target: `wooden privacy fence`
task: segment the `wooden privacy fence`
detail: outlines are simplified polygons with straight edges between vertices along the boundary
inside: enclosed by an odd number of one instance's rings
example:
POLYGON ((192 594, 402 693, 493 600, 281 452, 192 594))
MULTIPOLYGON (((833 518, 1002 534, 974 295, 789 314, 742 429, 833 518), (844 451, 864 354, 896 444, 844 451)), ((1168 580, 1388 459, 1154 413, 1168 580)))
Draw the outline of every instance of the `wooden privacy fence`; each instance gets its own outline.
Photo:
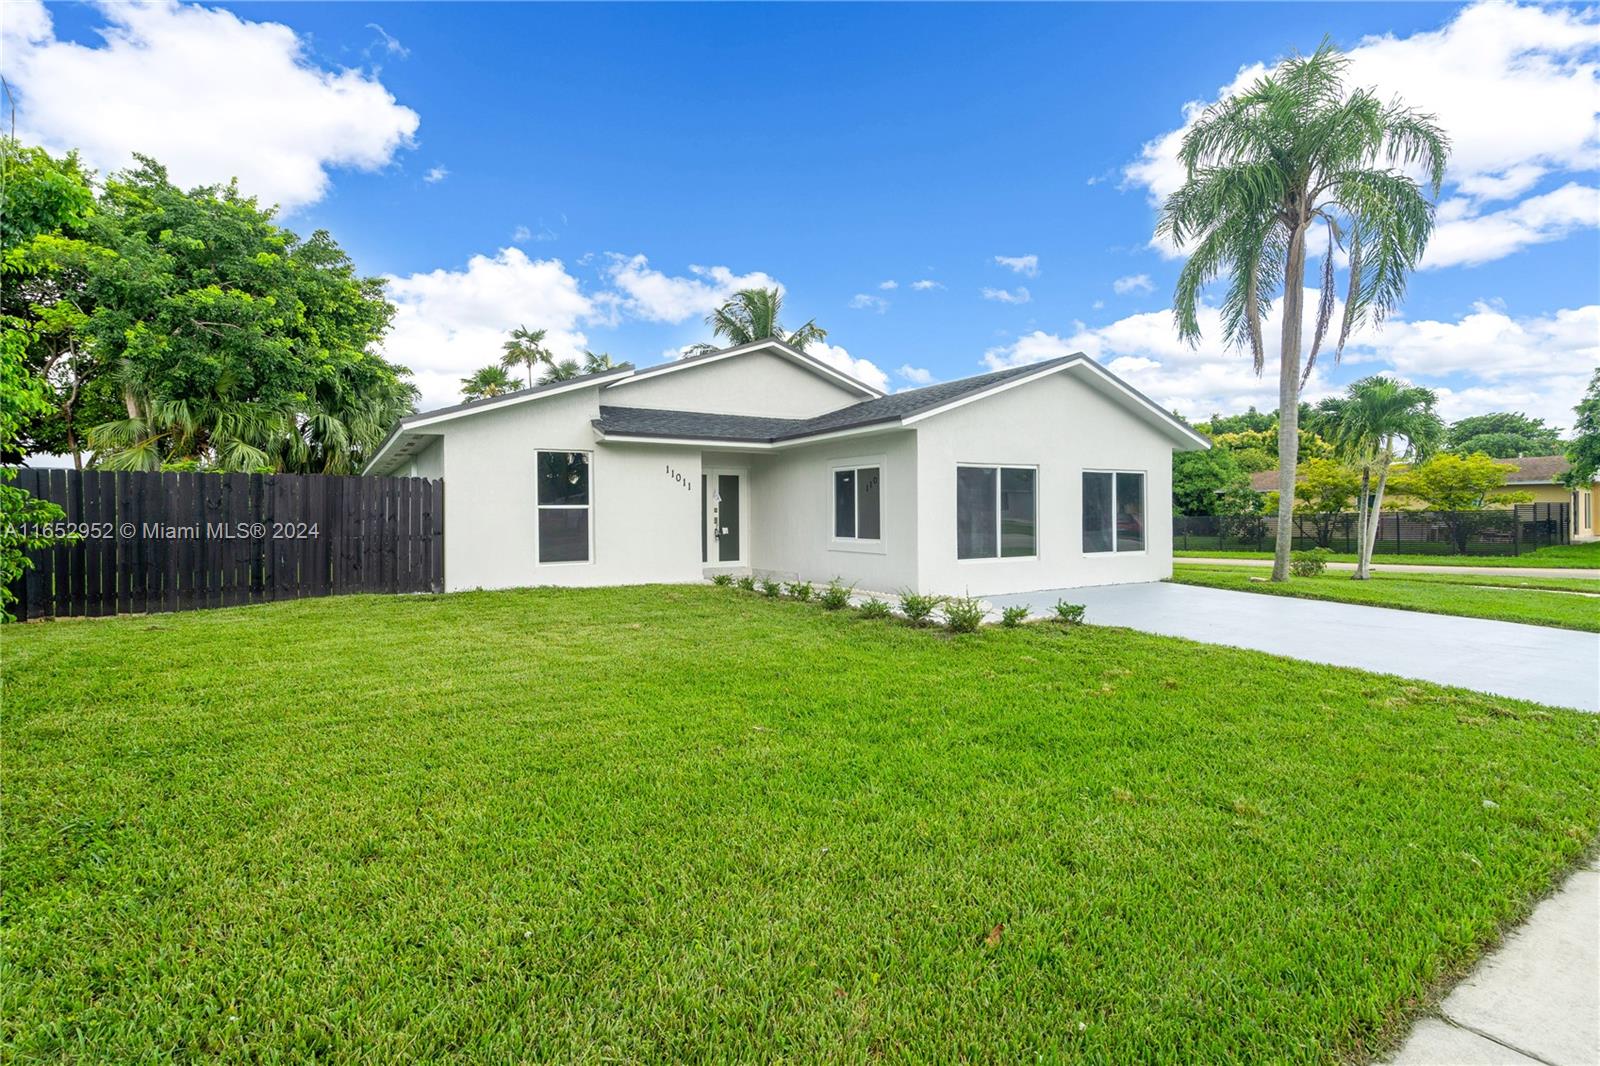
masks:
POLYGON ((275 474, 161 473, 20 469, 14 485, 62 507, 66 517, 51 530, 72 535, 70 539, 27 553, 33 564, 13 586, 18 620, 55 616, 88 616, 200 609, 305 597, 355 593, 437 592, 443 589, 444 481, 415 478, 275 474))

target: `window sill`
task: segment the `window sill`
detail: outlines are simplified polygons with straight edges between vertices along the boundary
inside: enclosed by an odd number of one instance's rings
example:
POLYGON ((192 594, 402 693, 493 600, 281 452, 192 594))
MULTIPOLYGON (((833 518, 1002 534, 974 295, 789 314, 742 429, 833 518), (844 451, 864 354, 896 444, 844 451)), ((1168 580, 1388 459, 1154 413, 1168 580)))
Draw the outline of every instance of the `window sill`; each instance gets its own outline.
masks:
POLYGON ((830 541, 828 551, 862 554, 887 555, 887 549, 884 541, 849 540, 836 538, 830 541))

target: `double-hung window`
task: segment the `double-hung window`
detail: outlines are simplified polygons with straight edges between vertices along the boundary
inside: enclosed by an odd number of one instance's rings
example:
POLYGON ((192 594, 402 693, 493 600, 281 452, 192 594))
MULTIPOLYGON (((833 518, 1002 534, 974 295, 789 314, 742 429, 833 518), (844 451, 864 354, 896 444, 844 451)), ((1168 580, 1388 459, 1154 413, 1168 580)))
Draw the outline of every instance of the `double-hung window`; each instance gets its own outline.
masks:
POLYGON ((957 467, 957 559, 981 559, 1033 557, 1037 555, 1036 525, 1037 517, 1037 467, 962 465, 957 467))
POLYGON ((837 467, 833 468, 833 535, 835 540, 871 542, 875 543, 881 541, 881 469, 878 465, 837 467))
POLYGON ((591 530, 590 454, 586 452, 560 451, 537 451, 537 542, 539 563, 587 562, 590 558, 591 530))
POLYGON ((1087 554, 1141 552, 1146 548, 1145 514, 1145 475, 1138 472, 1084 471, 1083 476, 1083 551, 1087 554))

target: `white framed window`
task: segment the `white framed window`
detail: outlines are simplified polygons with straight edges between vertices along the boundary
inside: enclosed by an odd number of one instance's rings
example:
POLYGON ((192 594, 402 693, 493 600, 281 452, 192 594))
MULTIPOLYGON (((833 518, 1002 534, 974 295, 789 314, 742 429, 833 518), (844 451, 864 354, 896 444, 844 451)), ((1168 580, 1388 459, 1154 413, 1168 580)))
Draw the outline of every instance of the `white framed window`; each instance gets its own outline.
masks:
POLYGON ((1082 477, 1083 553, 1088 554, 1143 553, 1146 549, 1145 492, 1145 473, 1130 471, 1084 471, 1082 477))
POLYGON ((540 451, 536 453, 537 489, 537 560, 540 564, 563 563, 584 563, 591 561, 592 527, 591 453, 583 451, 540 451))
POLYGON ((882 460, 872 459, 843 461, 830 466, 830 478, 832 501, 832 540, 847 546, 875 547, 882 544, 882 460))
POLYGON ((959 464, 956 471, 957 559, 964 560, 1007 558, 1032 558, 1037 556, 1037 467, 959 464))

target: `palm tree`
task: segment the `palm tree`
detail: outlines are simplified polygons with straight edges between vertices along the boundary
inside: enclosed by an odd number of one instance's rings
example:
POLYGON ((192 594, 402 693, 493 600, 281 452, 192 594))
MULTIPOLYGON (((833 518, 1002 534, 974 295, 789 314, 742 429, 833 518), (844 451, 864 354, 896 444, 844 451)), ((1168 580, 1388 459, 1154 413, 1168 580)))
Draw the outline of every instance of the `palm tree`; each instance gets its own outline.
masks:
POLYGON ((597 353, 586 349, 584 355, 583 373, 588 374, 602 373, 629 365, 616 363, 608 352, 597 353))
POLYGON ((1314 428, 1335 447, 1336 453, 1358 469, 1361 479, 1358 507, 1358 526, 1361 535, 1355 580, 1368 580, 1386 484, 1393 463, 1399 459, 1418 460, 1427 458, 1444 440, 1447 428, 1435 410, 1437 395, 1431 390, 1410 385, 1376 374, 1349 384, 1345 396, 1326 398, 1316 406, 1312 418, 1314 428))
POLYGON ((462 395, 470 400, 492 397, 513 391, 517 388, 516 382, 512 379, 504 366, 492 364, 481 368, 468 377, 461 379, 462 395))
MULTIPOLYGON (((768 289, 746 289, 739 292, 705 318, 714 336, 723 339, 730 348, 774 338, 803 351, 810 343, 825 340, 826 330, 816 325, 813 319, 791 333, 786 333, 779 320, 783 297, 781 291, 776 287, 768 289)), ((718 345, 702 343, 689 347, 687 355, 717 350, 718 345)))
POLYGON ((541 380, 555 382, 570 380, 585 372, 582 366, 574 359, 567 359, 556 361, 552 359, 548 364, 541 380))
MULTIPOLYGON (((1343 91, 1347 58, 1325 42, 1311 57, 1295 56, 1240 95, 1211 106, 1183 139, 1180 156, 1188 174, 1185 185, 1166 200, 1157 232, 1191 249, 1173 298, 1179 336, 1193 345, 1201 339, 1198 315, 1203 287, 1220 275, 1228 282, 1221 309, 1227 344, 1250 349, 1258 375, 1265 363, 1261 326, 1277 290, 1282 289, 1278 441, 1279 499, 1292 501, 1297 460, 1299 395, 1331 325, 1335 304, 1335 249, 1348 255, 1348 284, 1335 352, 1336 360, 1352 332, 1365 323, 1379 323, 1397 306, 1433 228, 1433 205, 1407 171, 1420 168, 1437 198, 1449 144, 1431 116, 1378 100, 1370 90, 1343 91), (1307 235, 1320 226, 1328 244, 1313 340, 1308 358, 1301 360, 1307 235)), ((1273 581, 1287 581, 1293 509, 1279 507, 1273 581)))
POLYGON ((522 325, 511 331, 510 338, 503 345, 504 353, 501 360, 501 366, 508 370, 521 366, 526 368, 528 384, 530 388, 535 384, 534 375, 535 367, 542 363, 549 365, 553 356, 544 346, 547 330, 543 329, 530 330, 522 325))

